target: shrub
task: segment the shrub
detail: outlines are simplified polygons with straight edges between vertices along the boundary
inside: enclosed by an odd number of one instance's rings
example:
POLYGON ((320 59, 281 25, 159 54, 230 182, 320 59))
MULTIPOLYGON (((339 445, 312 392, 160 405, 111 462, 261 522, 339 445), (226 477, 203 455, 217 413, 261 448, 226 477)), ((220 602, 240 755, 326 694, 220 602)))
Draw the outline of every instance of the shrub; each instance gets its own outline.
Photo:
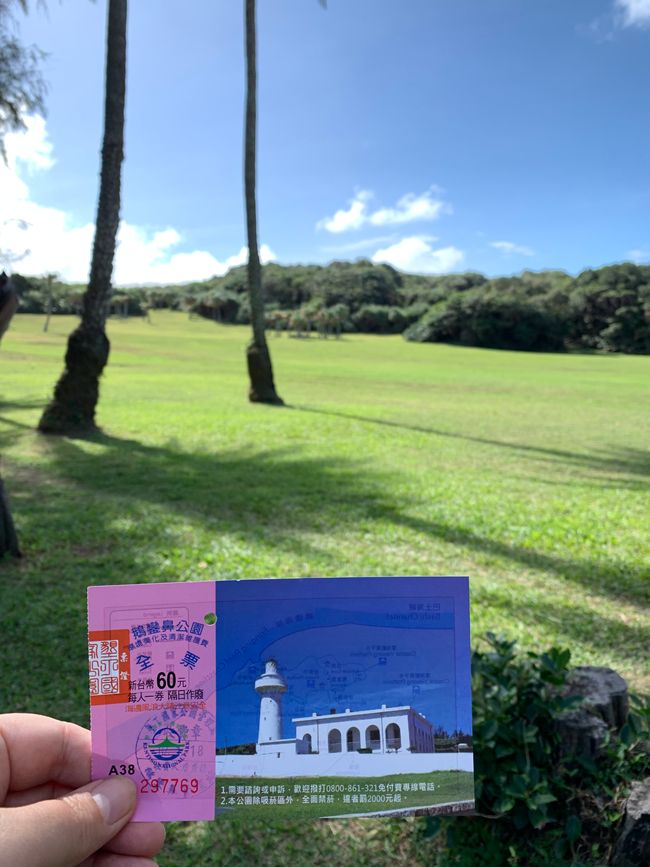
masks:
POLYGON ((650 768, 650 758, 641 746, 649 733, 650 711, 639 702, 618 735, 612 735, 600 759, 562 758, 555 720, 581 699, 562 695, 567 681, 570 650, 553 648, 544 653, 517 653, 515 643, 487 634, 488 650, 474 652, 472 662, 477 818, 427 818, 424 833, 428 836, 445 835, 448 848, 440 854, 439 867, 516 867, 577 867, 607 863, 621 815, 621 806, 628 782, 644 776, 650 768))
POLYGON ((429 310, 431 305, 423 301, 418 301, 402 308, 405 320, 405 327, 412 325, 424 316, 429 310))
POLYGON ((341 303, 347 304, 353 310, 357 310, 364 305, 394 305, 398 299, 398 291, 401 285, 401 275, 388 265, 376 265, 366 260, 359 260, 355 263, 340 261, 335 261, 325 268, 320 268, 314 275, 312 285, 312 296, 321 299, 325 306, 332 306, 341 303))
POLYGON ((362 306, 357 312, 352 315, 352 322, 358 331, 367 333, 388 334, 401 333, 406 326, 407 320, 401 308, 373 304, 362 306))
POLYGON ((457 293, 464 292, 480 286, 488 284, 487 278, 481 274, 472 272, 465 273, 431 276, 404 274, 402 280, 402 286, 399 291, 405 305, 419 302, 423 302, 430 306, 445 298, 457 293))
POLYGON ((241 295, 241 302, 237 311, 235 322, 238 324, 250 325, 251 320, 250 301, 248 295, 241 295))
POLYGON ((576 280, 574 288, 569 297, 570 321, 570 339, 573 345, 600 350, 646 354, 650 353, 650 267, 637 266, 627 264, 583 272, 576 280))
POLYGON ((404 335, 406 339, 421 342, 444 342, 489 348, 534 351, 556 351, 562 349, 565 327, 562 319, 553 312, 529 301, 513 296, 502 297, 477 294, 476 291, 454 296, 448 301, 437 304, 420 320, 409 328, 404 335))
POLYGON ((203 317, 222 323, 232 323, 236 321, 240 305, 240 297, 230 291, 218 288, 200 294, 195 298, 188 292, 183 299, 183 307, 203 317))
POLYGON ((337 304, 330 307, 323 307, 316 311, 316 314, 313 320, 317 331, 324 337, 331 335, 338 337, 345 331, 354 330, 350 320, 350 311, 346 304, 337 304))

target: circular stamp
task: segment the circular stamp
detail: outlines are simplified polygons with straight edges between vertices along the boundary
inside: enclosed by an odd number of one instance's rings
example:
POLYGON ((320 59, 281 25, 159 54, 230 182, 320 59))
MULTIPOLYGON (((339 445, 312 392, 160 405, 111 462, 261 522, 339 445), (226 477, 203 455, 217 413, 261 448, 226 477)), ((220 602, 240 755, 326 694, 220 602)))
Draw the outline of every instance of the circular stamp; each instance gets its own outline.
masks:
POLYGON ((193 708, 189 709, 182 707, 165 709, 147 719, 137 738, 136 749, 136 760, 143 778, 151 780, 155 777, 190 777, 199 780, 199 791, 212 785, 215 772, 215 719, 209 711, 193 708))

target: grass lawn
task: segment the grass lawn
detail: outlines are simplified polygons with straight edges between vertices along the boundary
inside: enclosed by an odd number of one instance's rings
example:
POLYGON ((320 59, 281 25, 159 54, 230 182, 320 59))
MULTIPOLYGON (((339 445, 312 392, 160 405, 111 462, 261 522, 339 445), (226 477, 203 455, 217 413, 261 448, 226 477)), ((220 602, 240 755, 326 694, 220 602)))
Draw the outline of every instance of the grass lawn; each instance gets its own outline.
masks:
MULTIPOLYGON (((474 639, 486 630, 501 631, 530 649, 560 644, 572 648, 574 662, 613 666, 639 690, 650 691, 648 636, 650 628, 650 357, 526 354, 406 343, 399 337, 350 336, 341 341, 270 339, 279 391, 289 405, 282 409, 247 404, 244 349, 249 329, 219 326, 178 313, 154 311, 152 325, 136 319, 110 322, 112 356, 103 382, 99 418, 105 434, 91 441, 44 438, 33 430, 60 371, 72 317, 54 317, 47 335, 42 332, 43 317, 17 315, 0 348, 0 442, 2 470, 26 555, 23 561, 0 563, 0 626, 8 648, 0 674, 0 707, 46 713, 88 724, 85 649, 85 589, 87 584, 273 576, 383 574, 470 574, 474 639)), ((284 864, 289 856, 298 864, 419 863, 410 848, 418 822, 369 820, 304 833, 300 822, 275 824, 234 817, 209 825, 173 826, 167 864, 284 864)))

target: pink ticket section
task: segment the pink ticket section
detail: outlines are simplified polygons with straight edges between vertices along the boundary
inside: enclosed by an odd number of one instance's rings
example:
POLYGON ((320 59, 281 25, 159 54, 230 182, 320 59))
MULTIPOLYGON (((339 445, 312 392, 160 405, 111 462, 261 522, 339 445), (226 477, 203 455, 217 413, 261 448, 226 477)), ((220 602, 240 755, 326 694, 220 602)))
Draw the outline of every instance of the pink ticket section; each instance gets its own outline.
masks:
POLYGON ((215 811, 215 630, 215 581, 187 583, 98 586, 88 589, 88 626, 92 745, 92 779, 98 779, 116 775, 128 776, 137 786, 138 800, 134 821, 213 820, 215 811))

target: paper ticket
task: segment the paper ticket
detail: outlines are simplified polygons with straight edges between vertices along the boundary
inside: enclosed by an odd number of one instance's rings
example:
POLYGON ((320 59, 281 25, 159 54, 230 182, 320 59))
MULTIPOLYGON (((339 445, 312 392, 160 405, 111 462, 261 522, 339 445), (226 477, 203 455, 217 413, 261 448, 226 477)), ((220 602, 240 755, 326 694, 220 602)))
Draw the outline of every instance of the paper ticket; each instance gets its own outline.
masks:
POLYGON ((134 821, 158 821, 213 819, 215 810, 215 582, 101 586, 88 589, 88 633, 92 747, 92 779, 121 775, 133 779, 139 796, 134 821))
POLYGON ((125 585, 89 588, 89 655, 93 762, 93 779, 122 774, 134 780, 139 794, 135 820, 209 820, 217 813, 302 819, 472 812, 474 797, 468 578, 403 576, 253 580, 213 582, 125 585))

